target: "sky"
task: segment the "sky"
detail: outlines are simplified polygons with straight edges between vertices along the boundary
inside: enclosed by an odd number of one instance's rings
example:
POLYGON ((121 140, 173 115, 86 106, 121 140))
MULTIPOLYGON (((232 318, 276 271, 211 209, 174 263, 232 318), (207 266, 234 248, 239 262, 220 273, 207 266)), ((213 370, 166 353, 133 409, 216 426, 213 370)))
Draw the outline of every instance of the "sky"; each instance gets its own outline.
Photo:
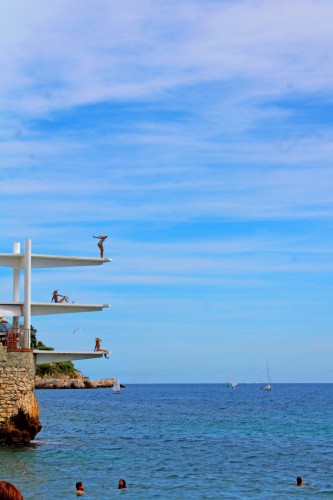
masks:
MULTIPOLYGON (((77 361, 74 365, 90 378, 119 377, 123 383, 224 383, 230 378, 246 383, 265 382, 267 362, 274 382, 333 382, 332 353, 333 189, 333 12, 331 0, 63 0, 11 0, 0 5, 0 173, 1 253, 12 253, 14 243, 32 239, 32 253, 94 257, 99 256, 95 235, 106 234, 105 255, 113 260, 104 266, 32 271, 32 301, 49 302, 54 288, 78 303, 111 304, 101 312, 31 317, 38 339, 58 350, 93 350, 95 336, 102 338, 102 346, 112 352, 109 359, 77 361)), ((12 301, 12 271, 1 267, 0 301, 12 301)))

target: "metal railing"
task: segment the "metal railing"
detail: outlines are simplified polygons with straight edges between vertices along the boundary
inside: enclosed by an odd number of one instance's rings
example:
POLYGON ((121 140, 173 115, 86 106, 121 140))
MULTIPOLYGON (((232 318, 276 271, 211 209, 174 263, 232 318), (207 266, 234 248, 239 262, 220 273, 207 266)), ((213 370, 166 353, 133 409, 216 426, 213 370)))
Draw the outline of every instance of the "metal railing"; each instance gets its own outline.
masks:
POLYGON ((3 346, 7 348, 7 352, 29 352, 33 349, 24 348, 24 340, 25 336, 30 334, 30 329, 25 329, 20 327, 16 328, 10 326, 4 331, 0 332, 0 342, 3 346))

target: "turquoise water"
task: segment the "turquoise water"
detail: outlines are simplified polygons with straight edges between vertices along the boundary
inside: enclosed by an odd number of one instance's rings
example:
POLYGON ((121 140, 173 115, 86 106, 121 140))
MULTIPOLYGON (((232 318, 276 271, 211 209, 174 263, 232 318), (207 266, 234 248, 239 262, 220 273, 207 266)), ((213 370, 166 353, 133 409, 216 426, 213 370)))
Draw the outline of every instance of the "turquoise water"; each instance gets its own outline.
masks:
POLYGON ((238 385, 234 391, 221 384, 180 385, 129 385, 117 396, 109 389, 87 390, 36 390, 41 409, 42 431, 28 448, 0 448, 1 477, 19 486, 26 499, 65 499, 75 497, 75 482, 80 480, 85 483, 85 498, 99 499, 116 498, 125 493, 127 499, 182 499, 333 498, 333 384, 275 384, 272 392, 262 392, 258 384, 238 385), (125 492, 117 489, 118 478, 126 479, 128 488, 125 492), (295 488, 296 475, 302 475, 307 487, 295 488))

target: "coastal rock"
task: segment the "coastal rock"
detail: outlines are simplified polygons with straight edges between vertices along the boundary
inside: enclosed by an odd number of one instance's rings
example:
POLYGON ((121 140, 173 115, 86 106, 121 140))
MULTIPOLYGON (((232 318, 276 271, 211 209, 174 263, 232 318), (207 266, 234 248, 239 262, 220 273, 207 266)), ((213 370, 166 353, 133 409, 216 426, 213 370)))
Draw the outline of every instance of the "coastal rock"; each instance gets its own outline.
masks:
POLYGON ((10 417, 9 421, 0 427, 0 444, 28 444, 37 434, 41 430, 42 426, 39 419, 39 409, 38 402, 34 394, 30 394, 31 404, 28 410, 24 409, 20 407, 17 412, 10 417))
MULTIPOLYGON (((35 389, 87 389, 108 388, 112 388, 115 382, 115 378, 106 378, 99 380, 95 381, 83 376, 82 374, 79 374, 75 377, 62 376, 56 377, 51 377, 43 376, 45 377, 35 376, 35 389)), ((120 387, 126 387, 123 383, 120 387)))

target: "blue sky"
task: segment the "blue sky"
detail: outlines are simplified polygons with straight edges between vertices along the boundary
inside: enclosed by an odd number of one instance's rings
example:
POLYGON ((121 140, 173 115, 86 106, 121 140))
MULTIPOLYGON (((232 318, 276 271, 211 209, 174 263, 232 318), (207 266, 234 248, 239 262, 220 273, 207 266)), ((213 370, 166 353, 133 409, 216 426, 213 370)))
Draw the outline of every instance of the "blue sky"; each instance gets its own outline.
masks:
MULTIPOLYGON (((33 271, 32 301, 48 301, 55 287, 76 302, 110 303, 112 307, 99 313, 31 318, 40 339, 58 349, 83 350, 93 348, 95 335, 103 339, 102 346, 113 351, 110 360, 77 361, 76 366, 93 379, 117 375, 125 382, 225 382, 229 377, 241 382, 264 382, 267 359, 275 382, 332 382, 332 253, 333 61, 332 6, 329 0, 202 1, 188 0, 58 0, 54 2, 13 0, 1 4, 0 161, 2 232, 1 253, 11 252, 14 242, 31 238, 33 253, 87 256, 99 255, 94 234, 108 234, 104 252, 113 262, 102 267, 33 271)), ((11 273, 2 268, 1 300, 11 300, 11 273)))

